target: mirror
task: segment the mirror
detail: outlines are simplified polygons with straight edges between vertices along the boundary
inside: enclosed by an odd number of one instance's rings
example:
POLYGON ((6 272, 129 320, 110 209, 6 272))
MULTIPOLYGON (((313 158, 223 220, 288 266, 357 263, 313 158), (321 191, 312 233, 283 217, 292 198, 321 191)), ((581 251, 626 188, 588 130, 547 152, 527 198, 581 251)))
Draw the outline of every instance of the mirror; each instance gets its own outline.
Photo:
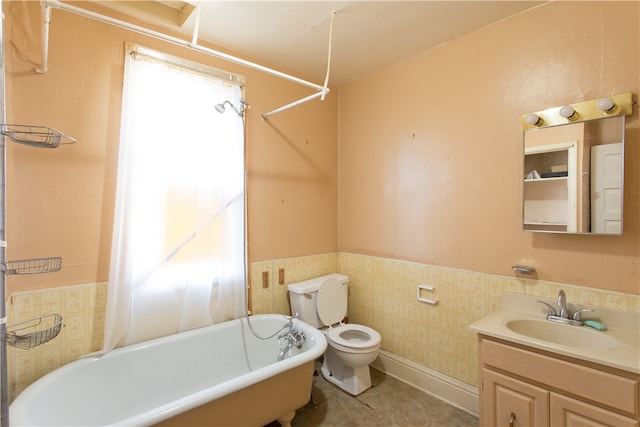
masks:
POLYGON ((529 231, 564 233, 621 235, 623 227, 623 180, 625 115, 615 116, 526 130, 524 136, 523 229, 529 231))

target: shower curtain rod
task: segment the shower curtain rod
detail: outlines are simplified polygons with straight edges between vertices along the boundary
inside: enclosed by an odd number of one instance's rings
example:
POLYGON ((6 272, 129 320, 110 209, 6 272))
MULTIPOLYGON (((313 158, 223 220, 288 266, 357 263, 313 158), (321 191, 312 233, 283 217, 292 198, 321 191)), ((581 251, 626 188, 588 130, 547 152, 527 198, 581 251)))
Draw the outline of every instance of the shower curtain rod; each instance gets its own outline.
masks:
MULTIPOLYGON (((261 116, 264 120, 270 115, 280 112, 319 97, 323 100, 330 91, 328 87, 328 77, 323 86, 296 77, 253 62, 202 46, 197 43, 200 14, 198 13, 192 41, 188 41, 113 18, 56 0, 41 0, 42 14, 42 65, 35 69, 37 73, 46 73, 48 69, 48 52, 49 28, 51 17, 51 9, 54 8, 63 10, 113 25, 198 51, 224 60, 238 64, 305 86, 315 89, 317 93, 286 105, 261 116)), ((330 70, 327 69, 327 77, 330 70)))

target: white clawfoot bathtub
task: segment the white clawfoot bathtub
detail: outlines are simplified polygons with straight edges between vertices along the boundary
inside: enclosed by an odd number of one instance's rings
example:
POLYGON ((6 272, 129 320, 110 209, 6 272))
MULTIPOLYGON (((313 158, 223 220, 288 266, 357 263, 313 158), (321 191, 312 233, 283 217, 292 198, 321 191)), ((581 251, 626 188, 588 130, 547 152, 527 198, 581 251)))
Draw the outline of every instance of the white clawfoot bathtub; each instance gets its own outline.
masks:
MULTIPOLYGON (((116 349, 100 357, 81 359, 64 366, 40 379, 23 391, 10 406, 10 425, 17 426, 176 425, 262 426, 276 419, 285 425, 289 424, 297 409, 305 405, 310 397, 315 359, 324 353, 327 343, 322 332, 294 318, 294 326, 305 334, 305 342, 301 349, 293 348, 282 361, 277 361, 280 348, 277 336, 266 341, 256 338, 249 328, 246 317, 215 325, 116 349)), ((287 323, 283 315, 252 315, 251 324, 259 335, 268 337, 287 323)))

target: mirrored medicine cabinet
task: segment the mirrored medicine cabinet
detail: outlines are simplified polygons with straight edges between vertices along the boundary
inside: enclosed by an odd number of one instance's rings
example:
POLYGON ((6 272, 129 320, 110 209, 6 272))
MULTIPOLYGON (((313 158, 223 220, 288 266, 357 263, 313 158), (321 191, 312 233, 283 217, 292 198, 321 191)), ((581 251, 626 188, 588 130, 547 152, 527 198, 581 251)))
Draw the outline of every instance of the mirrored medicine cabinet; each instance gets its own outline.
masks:
POLYGON ((624 170, 624 147, 625 115, 631 114, 632 104, 631 93, 545 110, 522 116, 524 177, 522 202, 523 214, 523 227, 525 231, 556 233, 621 235, 623 230, 624 170))

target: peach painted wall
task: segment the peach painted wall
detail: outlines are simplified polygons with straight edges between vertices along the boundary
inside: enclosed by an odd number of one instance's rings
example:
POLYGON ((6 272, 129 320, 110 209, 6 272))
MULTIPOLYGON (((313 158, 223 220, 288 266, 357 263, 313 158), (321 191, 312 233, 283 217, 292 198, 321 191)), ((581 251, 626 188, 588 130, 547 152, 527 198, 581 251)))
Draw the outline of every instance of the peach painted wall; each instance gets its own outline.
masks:
POLYGON ((79 140, 76 144, 50 150, 36 149, 12 143, 7 144, 7 258, 11 260, 40 257, 63 256, 63 270, 53 274, 8 277, 8 292, 104 281, 108 279, 119 134, 125 40, 246 76, 246 98, 251 107, 247 115, 247 145, 250 260, 255 261, 337 251, 337 92, 330 93, 323 102, 317 100, 270 117, 269 123, 261 120, 260 115, 313 93, 312 89, 178 46, 59 10, 53 10, 49 49, 49 72, 36 75, 34 68, 40 61, 40 8, 38 2, 4 2, 6 63, 6 102, 8 123, 42 125, 57 129, 79 140))
POLYGON ((511 265, 526 264, 536 267, 540 279, 636 294, 640 293, 639 257, 640 247, 639 161, 640 151, 638 105, 626 122, 624 237, 557 235, 523 232, 521 199, 523 182, 521 114, 556 106, 631 91, 636 102, 640 93, 640 2, 551 2, 445 44, 340 87, 340 160, 339 241, 341 251, 416 262, 512 277, 511 265))

